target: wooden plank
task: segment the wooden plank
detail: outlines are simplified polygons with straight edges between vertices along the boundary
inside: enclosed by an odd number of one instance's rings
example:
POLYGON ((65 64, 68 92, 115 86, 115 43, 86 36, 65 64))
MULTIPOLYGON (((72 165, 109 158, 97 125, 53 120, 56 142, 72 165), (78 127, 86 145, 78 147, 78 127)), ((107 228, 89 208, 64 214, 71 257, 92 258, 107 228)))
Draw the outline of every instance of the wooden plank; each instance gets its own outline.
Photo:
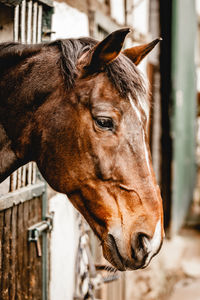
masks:
POLYGON ((36 43, 37 37, 36 39, 37 35, 37 17, 38 3, 36 2, 34 2, 33 7, 33 29, 32 27, 33 33, 33 37, 32 35, 33 39, 33 43, 36 43))
POLYGON ((16 190, 17 182, 17 171, 16 171, 12 173, 10 177, 10 192, 12 192, 16 190))
POLYGON ((1 300, 9 300, 10 298, 9 292, 10 282, 10 239, 11 241, 10 234, 11 214, 11 209, 7 209, 4 213, 4 219, 3 238, 3 257, 2 266, 3 274, 1 283, 1 287, 2 291, 1 300))
POLYGON ((44 182, 40 182, 32 186, 28 186, 24 187, 19 190, 15 191, 11 193, 5 194, 7 195, 0 196, 0 211, 12 207, 13 205, 17 205, 21 203, 32 199, 41 195, 45 190, 45 186, 44 182))
POLYGON ((11 224, 11 258, 10 256, 11 265, 10 267, 11 275, 10 296, 10 300, 15 300, 16 296, 16 284, 17 276, 16 272, 17 258, 16 254, 17 240, 17 218, 17 208, 15 205, 12 209, 11 224))
POLYGON ((21 43, 25 43, 26 41, 25 33, 26 29, 25 27, 26 17, 26 0, 23 0, 21 6, 21 21, 20 25, 21 37, 21 43))
POLYGON ((28 243, 27 234, 27 230, 29 226, 29 203, 28 201, 23 203, 23 226, 24 230, 23 239, 23 254, 24 252, 23 259, 23 268, 27 271, 23 273, 23 283, 24 281, 23 289, 24 293, 23 296, 24 298, 22 299, 28 299, 28 289, 29 281, 28 283, 27 273, 29 260, 28 243))
MULTIPOLYGON (((31 242, 30 244, 29 242, 29 262, 31 270, 29 273, 29 291, 28 296, 29 294, 29 299, 37 299, 35 296, 35 291, 36 291, 38 287, 36 284, 37 276, 35 268, 35 263, 37 258, 36 255, 36 250, 35 243, 31 242)), ((37 212, 35 208, 35 203, 37 199, 33 199, 35 200, 31 200, 29 204, 29 220, 31 220, 30 224, 29 225, 31 226, 38 222, 37 216, 37 212)))
MULTIPOLYGON (((35 245, 33 254, 34 258, 34 275, 36 283, 33 289, 33 299, 42 299, 42 257, 38 257, 36 249, 36 247, 35 245)), ((36 223, 42 220, 41 211, 41 199, 39 198, 37 198, 32 201, 33 203, 34 218, 34 222, 36 223)), ((40 244, 42 248, 42 242, 40 238, 40 244)))
POLYGON ((16 5, 15 9, 14 7, 14 42, 18 42, 19 36, 19 5, 16 5))
MULTIPOLYGON (((29 281, 28 290, 28 299, 32 300, 32 287, 34 283, 34 278, 32 277, 33 269, 34 258, 33 256, 34 252, 33 243, 29 243, 28 248, 28 258, 29 256, 28 268, 29 272, 28 273, 28 283, 29 281)), ((28 209, 29 219, 29 227, 34 224, 33 215, 34 213, 32 208, 33 204, 32 200, 31 200, 28 205, 29 205, 28 209)))
POLYGON ((2 212, 0 212, 0 298, 1 300, 2 290, 1 285, 3 274, 3 270, 2 265, 4 257, 3 256, 3 236, 4 220, 4 213, 2 212))
POLYGON ((22 182, 21 183, 22 187, 25 187, 26 183, 26 166, 25 164, 22 168, 22 182))
MULTIPOLYGON (((36 293, 36 299, 42 299, 42 261, 43 257, 38 257, 36 252, 36 267, 37 285, 38 287, 36 293)), ((36 211, 37 215, 37 222, 41 221, 42 219, 42 203, 41 196, 39 199, 39 196, 35 202, 36 211)), ((42 250, 42 237, 40 237, 40 242, 41 248, 42 250)))
POLYGON ((22 283, 23 279, 22 275, 24 271, 22 265, 23 267, 23 251, 22 247, 23 243, 23 236, 24 232, 23 225, 23 205, 21 204, 17 206, 17 273, 16 271, 17 279, 16 290, 17 296, 17 300, 23 300, 23 296, 22 283))
POLYGON ((32 180, 32 184, 36 184, 37 176, 37 168, 36 163, 33 162, 33 167, 32 180))
POLYGON ((29 45, 32 41, 32 1, 28 1, 28 4, 27 2, 28 6, 27 21, 27 42, 29 45))
POLYGON ((37 32, 37 43, 41 43, 42 29, 42 13, 43 9, 42 5, 38 5, 38 17, 37 32))
POLYGON ((21 187, 22 178, 21 180, 22 174, 22 168, 20 168, 22 167, 18 168, 17 173, 17 189, 20 189, 21 187))

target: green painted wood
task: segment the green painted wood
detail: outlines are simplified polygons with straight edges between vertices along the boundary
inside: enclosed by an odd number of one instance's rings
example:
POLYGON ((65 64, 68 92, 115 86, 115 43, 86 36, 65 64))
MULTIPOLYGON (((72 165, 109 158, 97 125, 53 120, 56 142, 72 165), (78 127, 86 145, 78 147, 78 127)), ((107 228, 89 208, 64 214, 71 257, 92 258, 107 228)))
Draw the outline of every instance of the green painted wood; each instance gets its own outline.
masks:
POLYGON ((172 124, 173 151, 172 174, 172 218, 171 223, 172 233, 177 232, 183 224, 188 211, 188 209, 192 199, 193 190, 195 182, 195 131, 196 109, 196 92, 195 69, 194 55, 195 51, 195 40, 197 23, 195 9, 195 0, 173 0, 172 13, 172 93, 173 103, 172 124))

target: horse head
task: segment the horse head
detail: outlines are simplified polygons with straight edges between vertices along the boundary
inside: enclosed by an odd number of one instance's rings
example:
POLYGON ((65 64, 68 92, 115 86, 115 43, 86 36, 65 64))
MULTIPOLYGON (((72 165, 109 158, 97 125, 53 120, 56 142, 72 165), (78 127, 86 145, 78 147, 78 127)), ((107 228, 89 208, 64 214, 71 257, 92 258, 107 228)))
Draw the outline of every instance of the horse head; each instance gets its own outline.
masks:
POLYGON ((163 222, 162 201, 153 170, 147 132, 149 115, 149 105, 146 85, 137 66, 146 54, 151 51, 159 40, 145 45, 122 50, 124 40, 129 30, 123 29, 114 32, 99 43, 91 39, 85 38, 58 41, 41 45, 1 44, 0 49, 0 92, 1 98, 0 115, 1 119, 0 130, 0 175, 1 181, 18 167, 31 160, 36 161, 39 168, 44 177, 51 186, 58 191, 67 194, 73 204, 85 218, 101 241, 104 255, 114 266, 120 270, 143 268, 148 265, 151 259, 160 249, 163 237, 163 222))
MULTIPOLYGON (((66 95, 57 95, 61 100, 54 104, 54 124, 48 119, 46 131, 50 135, 55 134, 50 146, 47 140, 43 140, 41 152, 46 154, 38 157, 38 165, 42 173, 49 183, 57 190, 67 194, 73 204, 85 218, 101 241, 104 255, 114 266, 120 270, 143 268, 160 249, 163 237, 163 221, 162 202, 159 189, 154 175, 148 141, 147 131, 149 114, 148 96, 145 83, 137 66, 146 54, 152 50, 159 40, 156 40, 149 44, 128 49, 122 51, 123 42, 129 30, 125 29, 114 32, 101 42, 92 46, 84 51, 77 60, 73 88, 69 89, 66 95)), ((51 109, 49 118, 53 117, 51 109)))

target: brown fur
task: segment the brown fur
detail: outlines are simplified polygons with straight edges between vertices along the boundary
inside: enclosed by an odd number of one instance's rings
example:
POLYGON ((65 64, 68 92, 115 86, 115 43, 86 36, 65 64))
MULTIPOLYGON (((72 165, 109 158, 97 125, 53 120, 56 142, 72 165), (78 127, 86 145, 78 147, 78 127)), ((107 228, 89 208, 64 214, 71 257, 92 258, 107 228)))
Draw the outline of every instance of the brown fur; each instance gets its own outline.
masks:
POLYGON ((143 266, 144 262, 137 262, 132 252, 131 240, 133 235, 144 232, 149 238, 153 236, 157 222, 162 219, 162 203, 151 164, 150 153, 148 149, 151 172, 148 171, 142 135, 142 130, 145 130, 145 117, 141 125, 128 99, 128 95, 132 96, 134 102, 140 113, 144 114, 137 101, 137 97, 145 97, 146 89, 139 71, 132 61, 120 52, 126 34, 117 32, 117 38, 108 39, 108 43, 112 43, 119 39, 120 46, 114 51, 113 44, 102 47, 91 39, 66 40, 58 41, 43 45, 29 46, 17 44, 1 44, 0 49, 0 118, 1 122, 0 133, 0 177, 2 181, 18 167, 32 160, 37 162, 38 167, 44 177, 51 186, 59 192, 66 193, 73 204, 84 216, 96 234, 102 242, 105 257, 119 269, 136 268, 143 266), (112 252, 115 242, 109 240, 109 230, 115 226, 120 226, 127 255, 126 259, 121 257, 122 265, 112 252), (99 127, 97 121, 101 117, 111 118, 114 124, 113 130, 99 127), (110 55, 109 50, 115 52, 110 55), (98 50, 98 55, 93 58, 98 50))

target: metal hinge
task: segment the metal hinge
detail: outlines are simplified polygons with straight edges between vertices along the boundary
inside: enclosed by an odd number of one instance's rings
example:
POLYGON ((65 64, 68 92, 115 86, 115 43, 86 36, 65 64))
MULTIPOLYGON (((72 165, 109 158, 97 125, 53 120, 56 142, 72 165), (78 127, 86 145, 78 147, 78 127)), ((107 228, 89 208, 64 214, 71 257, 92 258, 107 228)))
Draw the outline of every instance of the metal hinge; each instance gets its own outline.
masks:
POLYGON ((49 232, 52 231, 53 227, 53 222, 54 212, 51 212, 49 216, 48 214, 45 219, 45 220, 35 224, 28 228, 28 242, 34 242, 36 246, 37 255, 40 257, 42 256, 42 251, 39 237, 45 232, 49 232))

